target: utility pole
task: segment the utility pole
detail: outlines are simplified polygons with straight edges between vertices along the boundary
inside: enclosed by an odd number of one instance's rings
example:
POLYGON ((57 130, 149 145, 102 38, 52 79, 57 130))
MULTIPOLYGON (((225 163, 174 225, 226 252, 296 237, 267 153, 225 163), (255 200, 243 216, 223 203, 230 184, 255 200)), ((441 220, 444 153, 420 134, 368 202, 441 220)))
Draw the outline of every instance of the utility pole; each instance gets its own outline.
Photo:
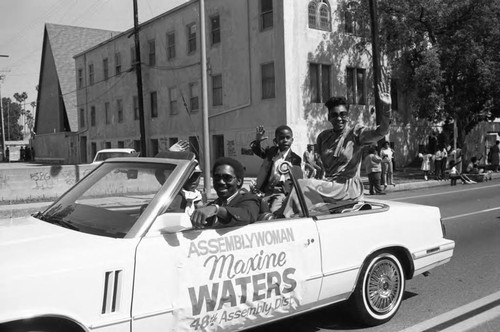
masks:
POLYGON ((135 49, 136 61, 134 65, 136 73, 137 81, 138 101, 139 115, 140 131, 141 153, 142 157, 148 156, 147 149, 145 127, 144 104, 143 96, 142 77, 142 68, 140 46, 139 32, 138 19, 138 13, 137 0, 133 0, 134 22, 134 33, 135 49))
POLYGON ((372 52, 374 86, 375 107, 376 113, 376 124, 379 125, 381 116, 382 108, 379 93, 379 84, 381 81, 380 60, 379 47, 378 35, 379 31, 378 21, 378 17, 377 0, 369 0, 370 11, 371 25, 372 52))
MULTIPOLYGON (((4 75, 1 75, 0 73, 0 109, 2 128, 1 126, 2 136, 2 158, 6 159, 5 158, 5 153, 6 149, 5 144, 5 128, 3 110, 3 103, 1 95, 1 85, 3 78, 4 80, 4 75)), ((10 56, 6 55, 0 54, 0 57, 8 57, 10 56)))
POLYGON ((3 79, 4 75, 0 75, 0 109, 2 128, 1 127, 2 135, 2 158, 5 159, 5 153, 6 149, 5 144, 5 128, 3 110, 3 103, 1 95, 1 83, 3 79))
POLYGON ((205 0, 200 0, 200 29, 201 51, 201 65, 202 87, 202 108, 203 130, 204 178, 204 186, 205 194, 209 196, 211 189, 210 177, 211 179, 210 171, 211 167, 210 162, 210 149, 209 130, 208 107, 208 89, 207 66, 206 43, 205 20, 205 0))

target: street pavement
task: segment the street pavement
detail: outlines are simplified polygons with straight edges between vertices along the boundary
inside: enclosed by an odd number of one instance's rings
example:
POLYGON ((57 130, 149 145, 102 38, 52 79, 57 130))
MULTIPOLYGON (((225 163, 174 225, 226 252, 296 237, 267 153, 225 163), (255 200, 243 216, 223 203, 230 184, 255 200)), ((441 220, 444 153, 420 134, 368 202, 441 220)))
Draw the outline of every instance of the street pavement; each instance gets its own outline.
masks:
MULTIPOLYGON (((397 169, 394 172, 394 180, 395 186, 388 186, 385 191, 388 195, 393 192, 405 191, 435 187, 440 186, 450 186, 450 180, 433 180, 431 176, 428 181, 424 180, 423 173, 419 167, 406 167, 397 169)), ((18 204, 0 205, 0 218, 15 218, 29 215, 42 210, 49 206, 53 202, 26 202, 28 203, 18 204)), ((27 163, 0 163, 0 169, 4 168, 19 167, 30 167, 39 165, 41 164, 27 163)), ((364 184, 366 197, 371 197, 368 193, 368 177, 362 173, 361 178, 364 184)), ((243 187, 247 189, 251 181, 256 179, 251 177, 247 177, 243 187)), ((496 173, 492 172, 491 175, 491 179, 500 179, 500 172, 496 173)), ((215 193, 212 188, 212 192, 209 197, 215 196, 215 193)), ((462 185, 458 180, 457 187, 462 185)), ((201 182, 199 186, 203 187, 203 182, 201 182)))

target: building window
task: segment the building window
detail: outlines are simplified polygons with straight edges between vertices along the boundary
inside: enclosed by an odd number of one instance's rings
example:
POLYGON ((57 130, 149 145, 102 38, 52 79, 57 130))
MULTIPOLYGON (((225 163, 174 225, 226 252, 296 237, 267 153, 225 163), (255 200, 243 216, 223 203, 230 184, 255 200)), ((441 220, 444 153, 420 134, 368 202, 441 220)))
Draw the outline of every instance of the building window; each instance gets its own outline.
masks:
POLYGON ((326 102, 331 95, 331 65, 313 63, 309 63, 309 76, 311 96, 311 102, 316 103, 322 103, 326 102))
POLYGON ((133 45, 130 49, 130 60, 131 58, 130 64, 133 69, 136 63, 136 55, 135 48, 133 45))
POLYGON ((215 160, 221 157, 224 157, 224 135, 214 135, 212 136, 213 148, 214 158, 215 160))
POLYGON ((150 103, 151 113, 151 117, 154 118, 158 117, 158 113, 157 96, 157 92, 151 92, 150 95, 150 103))
POLYGON ((139 107, 138 96, 133 96, 133 106, 134 116, 134 120, 139 120, 140 117, 139 112, 139 107))
POLYGON ((122 70, 122 63, 121 54, 122 53, 118 52, 116 53, 115 54, 115 73, 116 75, 120 75, 122 70))
POLYGON ((197 111, 199 108, 199 92, 198 83, 191 83, 189 84, 190 102, 190 109, 193 113, 193 111, 197 111))
POLYGON ((83 69, 79 68, 78 71, 78 86, 79 88, 83 88, 83 69))
POLYGON ((151 66, 155 66, 156 64, 156 53, 155 40, 150 40, 148 41, 149 49, 149 65, 151 66))
POLYGON ((331 29, 331 12, 329 4, 326 0, 311 0, 308 5, 308 16, 309 28, 317 29, 321 30, 330 31, 331 29))
POLYGON ((93 64, 89 64, 88 69, 89 67, 89 85, 93 85, 94 83, 94 66, 93 64))
POLYGON ((94 127, 96 126, 96 110, 95 106, 91 106, 91 112, 90 116, 91 126, 94 127))
POLYGON ((117 111, 118 123, 122 123, 124 119, 123 110, 123 104, 122 99, 118 99, 117 102, 117 111))
POLYGON ((275 78, 274 67, 274 63, 275 62, 261 65, 262 92, 262 99, 274 98, 275 96, 275 78))
POLYGON ((261 30, 265 30, 273 27, 273 0, 260 0, 260 12, 261 30))
POLYGON ((108 149, 112 148, 111 142, 105 142, 105 148, 108 149))
POLYGON ((193 23, 187 26, 188 51, 188 54, 193 52, 196 51, 196 29, 197 31, 196 25, 197 24, 193 23))
POLYGON ((103 74, 104 80, 107 80, 109 77, 109 71, 108 62, 108 58, 104 58, 103 61, 103 74))
POLYGON ((211 39, 212 45, 220 43, 221 38, 220 29, 220 18, 218 14, 217 16, 215 16, 211 17, 211 39))
POLYGON ((368 27, 362 11, 359 4, 356 2, 350 2, 347 6, 344 16, 344 28, 346 33, 361 37, 366 37, 368 34, 368 27))
POLYGON ((223 101, 222 80, 222 75, 221 74, 212 76, 212 105, 214 106, 223 105, 223 101))
POLYGON ((365 105, 366 103, 366 70, 359 68, 347 68, 347 76, 346 80, 347 90, 347 99, 350 104, 365 105))
POLYGON ((317 1, 311 1, 308 5, 308 24, 309 28, 317 28, 318 24, 317 19, 317 1))
POLYGON ((80 127, 83 128, 85 127, 85 113, 84 109, 80 109, 80 115, 79 117, 80 127))
POLYGON ((105 124, 109 124, 111 123, 110 110, 110 106, 109 102, 105 102, 104 106, 105 112, 105 124))
POLYGON ((167 59, 170 60, 175 58, 176 57, 175 38, 175 33, 173 32, 167 34, 167 59))
POLYGON ((159 150, 159 143, 158 139, 151 139, 151 148, 152 156, 156 156, 158 154, 159 150))
POLYGON ((117 143, 117 147, 120 148, 124 148, 125 146, 124 145, 124 141, 118 141, 117 143))
POLYGON ((170 110, 170 114, 173 115, 178 114, 177 103, 177 89, 175 88, 169 88, 169 96, 170 110))

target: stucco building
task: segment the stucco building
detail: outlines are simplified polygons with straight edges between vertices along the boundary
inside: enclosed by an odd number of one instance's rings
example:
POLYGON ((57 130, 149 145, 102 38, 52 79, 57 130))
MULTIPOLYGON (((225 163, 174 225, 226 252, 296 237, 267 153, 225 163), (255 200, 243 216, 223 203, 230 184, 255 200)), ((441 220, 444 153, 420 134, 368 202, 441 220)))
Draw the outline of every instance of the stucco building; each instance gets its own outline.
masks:
MULTIPOLYGON (((366 41, 369 35, 364 23, 356 18, 356 3, 328 0, 295 1, 287 0, 206 0, 206 33, 208 72, 208 94, 211 160, 222 155, 236 158, 245 164, 249 175, 257 173, 261 160, 250 153, 249 144, 254 137, 256 125, 264 124, 269 136, 268 144, 272 144, 275 128, 283 123, 291 126, 295 135, 293 149, 301 155, 308 143, 313 143, 320 131, 329 128, 323 103, 330 95, 346 95, 351 103, 351 119, 370 125, 375 124, 375 113, 370 111, 374 104, 371 64, 371 47, 366 41)), ((145 122, 148 151, 149 156, 166 149, 180 139, 188 139, 197 150, 202 146, 202 106, 200 54, 199 1, 192 0, 142 24, 140 32, 145 122)), ((135 52, 131 29, 82 52, 75 56, 80 162, 90 160, 99 148, 124 147, 140 148, 139 117, 136 78, 134 70, 135 52)), ((410 126, 404 103, 394 88, 393 98, 399 109, 395 112, 391 140, 396 141, 397 156, 402 164, 407 162, 408 152, 418 148, 418 142, 409 138, 420 130, 425 141, 425 126, 410 126)))

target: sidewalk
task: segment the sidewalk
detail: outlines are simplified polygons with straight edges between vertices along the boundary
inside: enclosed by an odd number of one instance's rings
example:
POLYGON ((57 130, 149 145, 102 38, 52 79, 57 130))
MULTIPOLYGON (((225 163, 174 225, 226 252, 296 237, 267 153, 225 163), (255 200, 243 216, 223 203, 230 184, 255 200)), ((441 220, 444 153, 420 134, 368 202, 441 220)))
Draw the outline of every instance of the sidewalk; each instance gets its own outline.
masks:
MULTIPOLYGON (((387 193, 412 190, 440 186, 450 186, 450 180, 445 180, 439 181, 431 179, 432 177, 427 181, 424 180, 423 173, 419 167, 408 167, 404 168, 398 168, 394 173, 394 182, 397 186, 388 186, 385 192, 387 193)), ((15 218, 29 215, 37 212, 43 210, 53 202, 36 202, 34 203, 15 204, 7 205, 0 205, 0 218, 3 219, 15 218)), ((365 188, 365 194, 370 197, 368 193, 369 183, 366 175, 362 173, 361 178, 365 188)), ((496 173, 491 173, 492 180, 500 179, 500 172, 496 173)), ((248 188, 249 182, 255 178, 246 178, 243 187, 248 188)), ((460 182, 458 182, 457 186, 461 186, 460 182)), ((199 186, 204 186, 201 182, 199 186)), ((213 193, 211 194, 216 195, 212 188, 213 193)))

